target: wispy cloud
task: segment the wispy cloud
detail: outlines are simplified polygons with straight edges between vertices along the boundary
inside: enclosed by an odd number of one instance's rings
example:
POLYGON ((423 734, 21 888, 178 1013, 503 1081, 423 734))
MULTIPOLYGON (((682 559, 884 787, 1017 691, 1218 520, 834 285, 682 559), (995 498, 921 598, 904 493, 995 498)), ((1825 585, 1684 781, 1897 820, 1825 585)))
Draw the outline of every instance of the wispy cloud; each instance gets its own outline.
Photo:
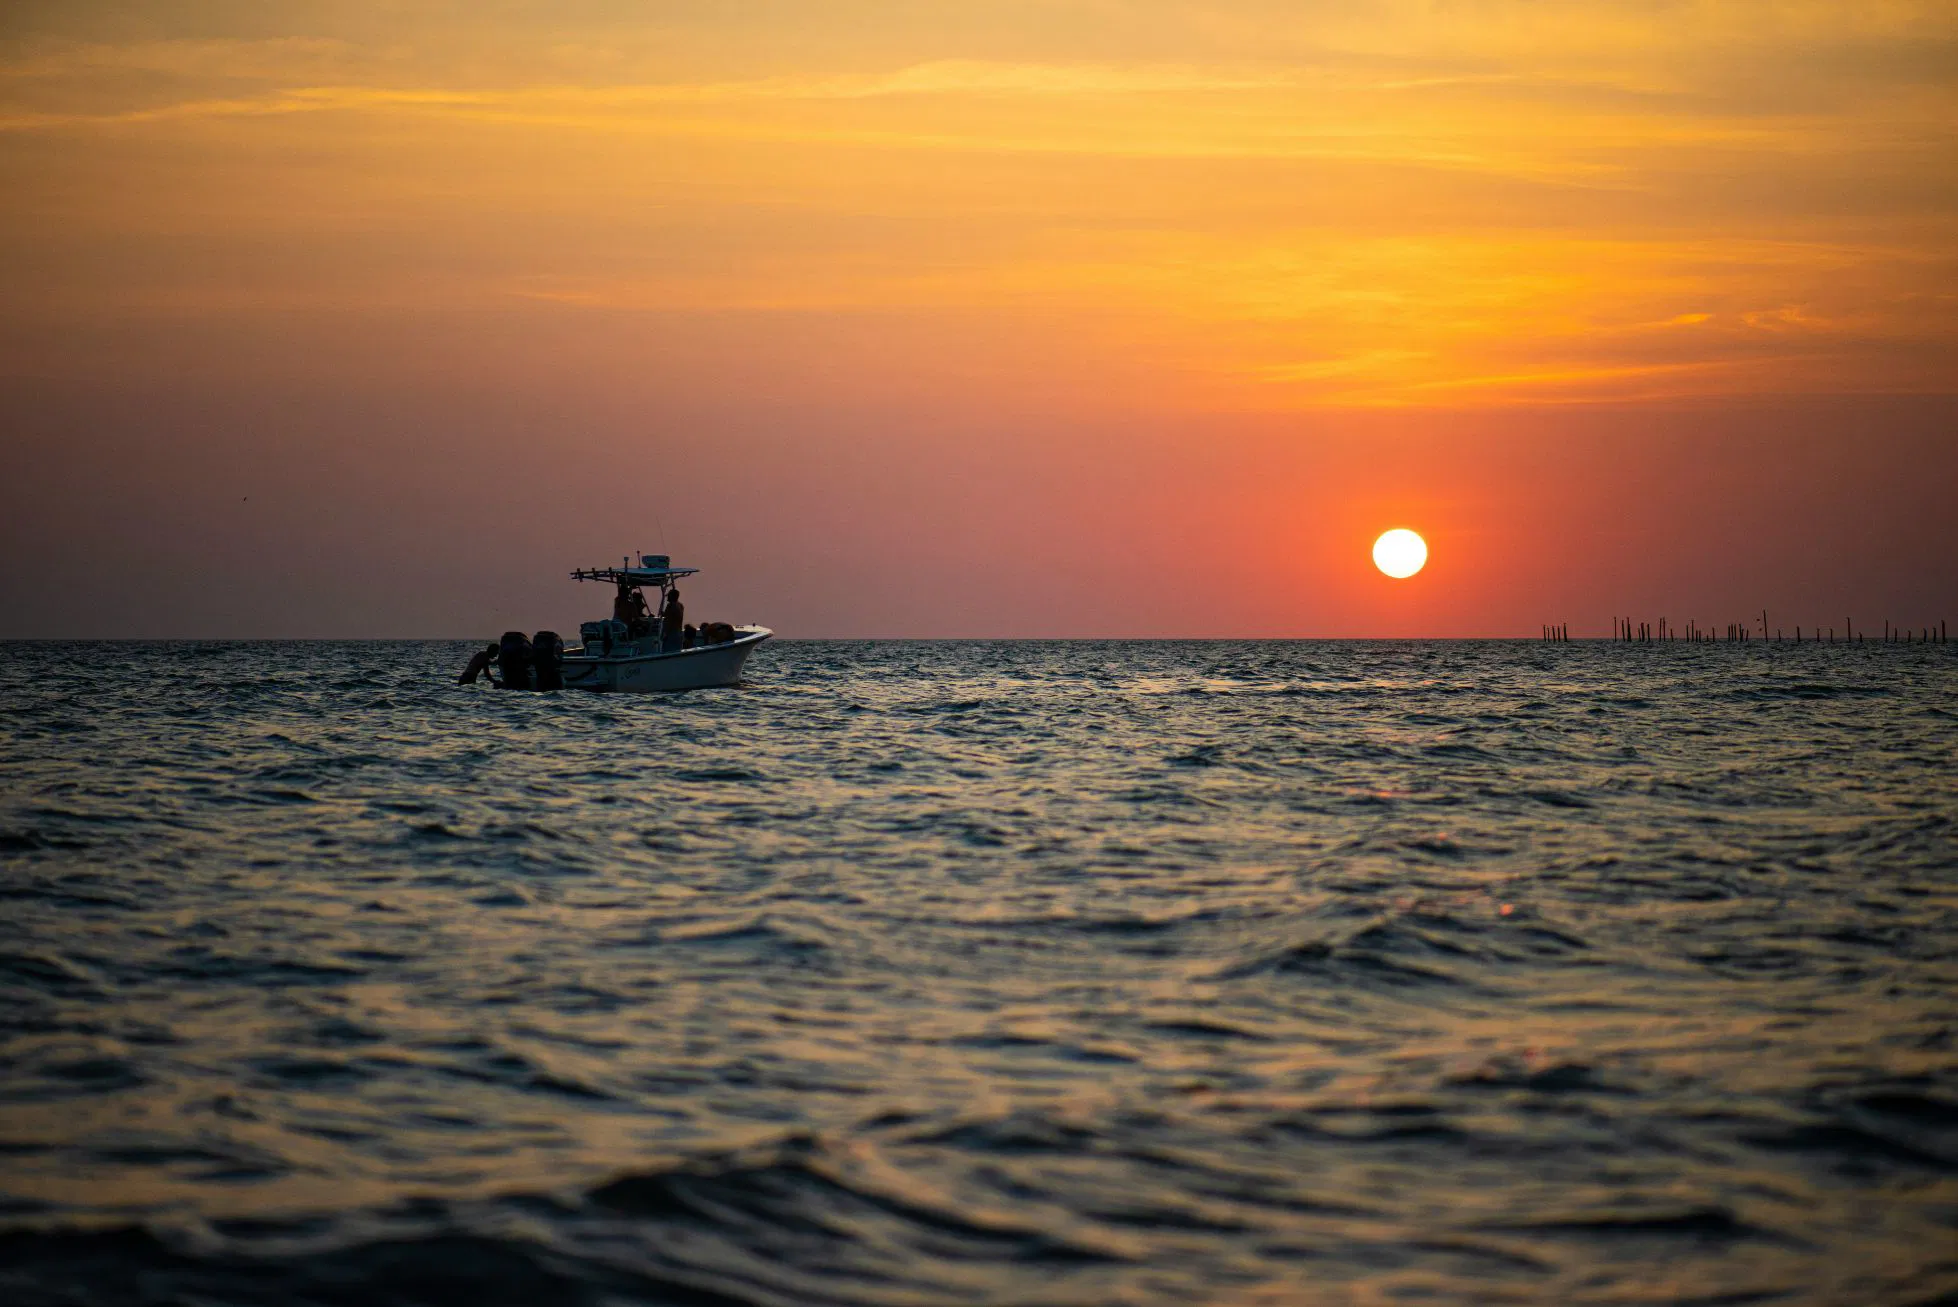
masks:
POLYGON ((0 160, 17 200, 4 220, 12 240, 63 252, 15 273, 31 311, 111 314, 118 303, 250 314, 269 304, 412 306, 418 293, 491 311, 970 315, 1068 320, 1082 356, 1153 359, 1204 396, 1252 404, 1470 404, 1606 400, 1804 385, 1835 389, 1949 386, 1931 362, 1958 340, 1958 217, 1943 179, 1958 165, 1958 78, 1923 53, 1958 35, 1958 21, 1929 5, 1675 4, 1661 20, 1643 7, 1386 4, 1348 11, 1233 0, 1213 6, 1135 5, 1135 29, 1082 41, 969 16, 967 40, 867 27, 842 56, 709 28, 656 32, 493 14, 470 26, 466 48, 408 24, 397 41, 333 27, 274 39, 16 42, 0 59, 0 160))

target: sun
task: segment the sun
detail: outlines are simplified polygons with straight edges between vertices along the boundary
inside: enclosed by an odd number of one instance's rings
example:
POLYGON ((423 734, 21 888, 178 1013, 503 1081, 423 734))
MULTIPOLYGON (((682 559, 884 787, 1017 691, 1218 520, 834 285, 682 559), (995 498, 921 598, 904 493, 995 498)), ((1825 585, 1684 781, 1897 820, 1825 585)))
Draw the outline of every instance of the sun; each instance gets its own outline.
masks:
POLYGON ((1387 576, 1398 579, 1409 578, 1422 570, 1428 558, 1428 547, 1420 535, 1410 529, 1396 528, 1385 532, 1373 543, 1372 558, 1377 568, 1387 576))

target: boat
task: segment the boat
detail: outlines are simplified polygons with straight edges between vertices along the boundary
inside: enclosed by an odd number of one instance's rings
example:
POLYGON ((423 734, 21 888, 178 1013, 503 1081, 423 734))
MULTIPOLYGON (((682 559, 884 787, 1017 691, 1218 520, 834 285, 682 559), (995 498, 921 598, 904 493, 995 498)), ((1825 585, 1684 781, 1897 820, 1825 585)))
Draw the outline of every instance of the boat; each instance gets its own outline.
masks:
POLYGON ((564 688, 609 692, 668 692, 739 684, 747 658, 774 633, 768 627, 704 624, 690 643, 673 633, 662 636, 670 603, 676 603, 675 581, 695 574, 699 569, 672 566, 668 555, 641 555, 636 565, 627 557, 620 566, 578 569, 569 574, 576 580, 612 583, 617 588, 613 619, 582 623, 582 644, 565 648, 561 661, 564 688), (657 591, 658 605, 647 606, 644 591, 657 591), (619 613, 636 613, 634 620, 621 620, 619 613))

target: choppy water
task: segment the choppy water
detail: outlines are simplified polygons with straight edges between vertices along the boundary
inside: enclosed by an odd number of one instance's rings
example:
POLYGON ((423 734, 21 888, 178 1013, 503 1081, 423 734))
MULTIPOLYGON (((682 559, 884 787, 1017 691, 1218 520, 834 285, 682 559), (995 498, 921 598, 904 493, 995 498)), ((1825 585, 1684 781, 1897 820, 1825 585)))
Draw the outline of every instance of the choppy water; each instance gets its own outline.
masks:
POLYGON ((1958 1289, 1958 663, 1951 648, 1288 643, 776 643, 758 655, 745 688, 654 698, 508 695, 449 683, 472 643, 0 645, 0 1298, 10 1302, 917 1304, 963 1303, 1640 1302, 1951 1303, 1958 1289))

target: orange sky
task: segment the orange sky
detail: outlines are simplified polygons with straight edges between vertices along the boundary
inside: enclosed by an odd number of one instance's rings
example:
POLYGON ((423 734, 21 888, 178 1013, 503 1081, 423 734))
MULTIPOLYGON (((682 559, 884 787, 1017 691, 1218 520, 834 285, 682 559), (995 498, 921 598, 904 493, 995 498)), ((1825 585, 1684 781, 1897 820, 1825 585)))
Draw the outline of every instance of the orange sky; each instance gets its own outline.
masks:
POLYGON ((769 4, 765 3, 9 5, 0 26, 0 429, 15 474, 0 481, 0 634, 471 634, 583 617, 568 567, 651 547, 706 565, 696 605, 798 634, 1531 634, 1546 620, 1604 632, 1617 611, 1718 623, 1770 606, 1793 622, 1930 621, 1958 606, 1958 9, 1939 3, 1306 3, 1299 0, 769 4), (1372 535, 1393 524, 1423 530, 1435 552, 1421 579, 1387 583, 1366 559, 1372 535), (88 576, 134 557, 150 571, 108 605, 88 576))

